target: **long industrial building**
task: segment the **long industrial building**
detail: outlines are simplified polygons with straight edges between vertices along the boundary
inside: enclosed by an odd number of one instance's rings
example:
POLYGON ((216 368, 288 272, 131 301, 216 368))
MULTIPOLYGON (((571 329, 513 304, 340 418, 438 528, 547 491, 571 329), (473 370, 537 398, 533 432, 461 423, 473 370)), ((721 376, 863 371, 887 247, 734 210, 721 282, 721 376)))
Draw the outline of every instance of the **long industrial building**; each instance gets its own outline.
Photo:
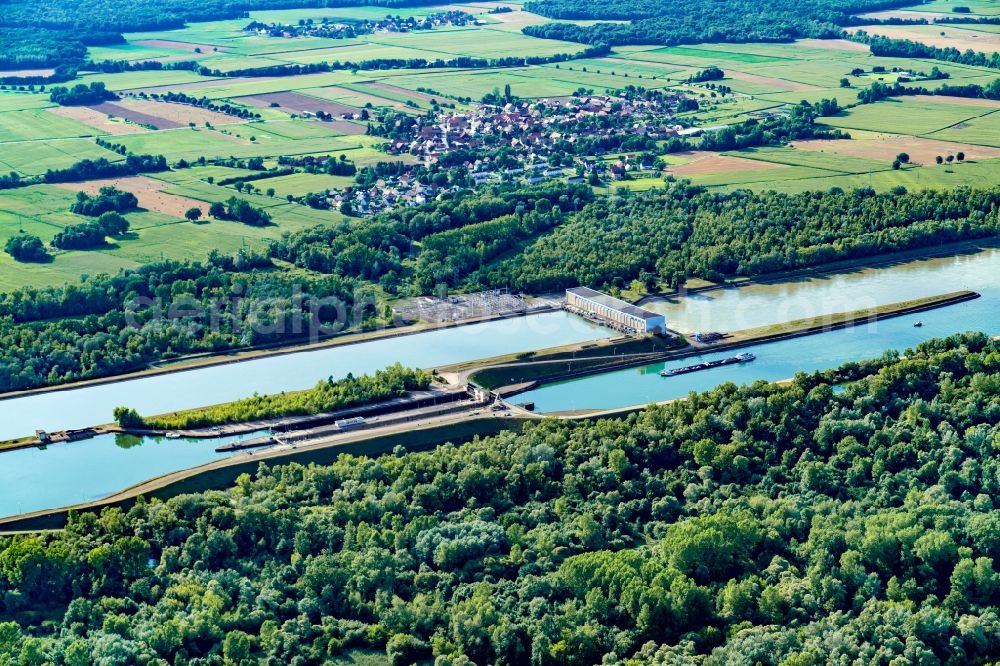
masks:
POLYGON ((666 330, 666 323, 664 315, 641 308, 607 294, 585 287, 566 289, 566 304, 569 309, 593 316, 617 328, 631 332, 664 334, 666 330))

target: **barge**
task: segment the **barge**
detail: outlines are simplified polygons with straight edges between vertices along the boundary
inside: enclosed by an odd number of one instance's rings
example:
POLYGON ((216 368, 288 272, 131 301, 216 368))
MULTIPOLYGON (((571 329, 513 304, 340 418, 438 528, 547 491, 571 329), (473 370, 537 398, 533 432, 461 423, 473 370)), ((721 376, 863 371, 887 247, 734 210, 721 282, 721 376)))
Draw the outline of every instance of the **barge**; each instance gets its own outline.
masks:
POLYGON ((755 355, 749 352, 744 352, 734 356, 712 361, 705 362, 683 367, 663 370, 660 374, 663 377, 670 377, 710 369, 727 365, 738 364, 755 361, 755 355))

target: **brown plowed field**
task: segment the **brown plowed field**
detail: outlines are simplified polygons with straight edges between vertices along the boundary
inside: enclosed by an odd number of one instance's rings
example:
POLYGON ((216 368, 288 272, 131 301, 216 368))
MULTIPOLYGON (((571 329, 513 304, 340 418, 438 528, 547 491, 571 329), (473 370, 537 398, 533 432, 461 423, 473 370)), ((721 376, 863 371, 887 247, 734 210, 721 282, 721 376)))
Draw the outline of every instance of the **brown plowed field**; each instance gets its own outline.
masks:
POLYGON ((202 211, 203 215, 207 215, 208 205, 204 202, 189 198, 165 193, 160 190, 169 187, 168 183, 142 176, 131 176, 118 178, 92 180, 78 183, 65 183, 58 186, 75 191, 83 191, 89 194, 96 194, 102 186, 111 185, 121 190, 133 193, 138 198, 140 208, 180 218, 183 218, 185 212, 192 207, 199 207, 202 211))
POLYGON ((785 165, 717 154, 708 152, 695 152, 691 153, 681 153, 680 156, 688 157, 693 160, 686 164, 669 167, 669 173, 682 176, 737 171, 759 171, 787 167, 785 165))
POLYGON ((55 107, 46 110, 51 113, 76 120, 103 132, 114 135, 125 135, 149 132, 149 130, 138 125, 121 121, 113 121, 108 119, 107 114, 93 108, 73 106, 69 107, 55 107))

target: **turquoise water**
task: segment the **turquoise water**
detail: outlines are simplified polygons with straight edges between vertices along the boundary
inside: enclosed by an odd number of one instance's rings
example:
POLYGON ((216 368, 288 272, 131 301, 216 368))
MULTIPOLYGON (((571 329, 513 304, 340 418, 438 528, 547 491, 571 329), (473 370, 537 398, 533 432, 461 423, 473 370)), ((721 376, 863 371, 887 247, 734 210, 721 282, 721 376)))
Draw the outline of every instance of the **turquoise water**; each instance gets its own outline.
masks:
MULTIPOLYGON (((962 289, 978 290, 984 297, 970 302, 859 327, 752 347, 756 362, 668 378, 659 377, 663 363, 554 384, 519 396, 518 401, 533 401, 540 412, 590 408, 614 408, 669 399, 712 388, 726 381, 739 383, 790 378, 797 372, 830 368, 847 361, 877 356, 889 349, 904 349, 926 339, 974 329, 1000 335, 1000 250, 987 250, 974 255, 915 262, 835 276, 716 292, 667 304, 669 323, 683 329, 693 324, 704 330, 734 330, 739 320, 759 325, 825 312, 837 312, 962 289), (706 312, 711 313, 708 326, 700 325, 706 312), (912 326, 919 318, 925 324, 921 329, 912 326)), ((371 371, 395 362, 426 367, 604 337, 608 332, 565 313, 553 313, 316 351, 299 353, 0 402, 0 438, 21 435, 40 427, 50 429, 85 426, 110 419, 112 407, 125 403, 149 414, 239 398, 254 393, 304 388, 324 377, 371 371)), ((124 440, 106 436, 75 443, 0 453, 0 516, 57 507, 104 497, 148 479, 233 454, 217 454, 213 448, 233 438, 209 440, 124 440)), ((731 352, 672 362, 671 367, 726 356, 731 352)))
POLYGON ((235 400, 257 393, 265 394, 307 388, 328 377, 341 378, 347 375, 369 373, 397 362, 409 366, 425 368, 607 337, 609 331, 580 318, 560 311, 440 330, 368 342, 213 366, 113 383, 47 393, 0 401, 0 440, 30 435, 37 429, 54 431, 111 422, 113 408, 124 405, 135 408, 142 414, 156 414, 235 400))
MULTIPOLYGON (((877 323, 746 348, 758 357, 755 362, 666 378, 657 374, 665 367, 676 367, 733 355, 724 352, 607 373, 548 385, 518 396, 518 402, 534 402, 539 412, 621 407, 682 397, 692 391, 705 391, 725 382, 744 384, 759 380, 771 381, 791 378, 796 372, 828 369, 849 361, 879 356, 887 349, 903 350, 927 339, 972 330, 1000 335, 1000 250, 988 250, 975 255, 917 262, 890 268, 797 283, 725 291, 713 300, 720 307, 738 305, 716 315, 715 323, 731 321, 736 310, 760 325, 782 321, 787 310, 781 305, 780 296, 794 288, 798 298, 809 300, 808 284, 816 285, 814 312, 839 312, 875 303, 885 304, 932 294, 971 288, 983 295, 979 299, 922 313, 884 320, 877 323), (745 309, 739 300, 744 292, 754 307, 745 309), (914 266, 924 266, 924 276, 914 275, 914 266), (774 301, 768 302, 761 292, 775 293, 774 301), (913 326, 918 319, 925 324, 920 329, 913 326)), ((684 299, 676 305, 675 318, 691 322, 704 309, 703 298, 690 301, 686 310, 684 299)), ((726 326, 714 326, 705 330, 727 330, 726 326)))
POLYGON ((104 435, 88 440, 53 445, 44 449, 32 448, 0 453, 0 517, 101 499, 145 480, 241 453, 217 453, 214 449, 221 444, 261 434, 248 434, 206 440, 147 438, 117 435, 104 435))

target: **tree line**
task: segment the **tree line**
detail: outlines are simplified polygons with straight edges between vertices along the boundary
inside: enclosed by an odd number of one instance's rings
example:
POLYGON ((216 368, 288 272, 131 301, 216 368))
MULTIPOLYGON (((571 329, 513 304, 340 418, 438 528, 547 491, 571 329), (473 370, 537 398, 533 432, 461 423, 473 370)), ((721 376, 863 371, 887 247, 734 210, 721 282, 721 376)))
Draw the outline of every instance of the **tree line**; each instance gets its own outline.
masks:
POLYGON ((0 392, 114 375, 138 369, 149 363, 186 354, 211 352, 305 339, 318 326, 329 326, 332 330, 361 323, 363 319, 382 316, 383 312, 357 308, 347 313, 347 322, 335 307, 322 300, 329 296, 349 305, 358 302, 374 301, 354 279, 337 276, 311 277, 258 269, 272 268, 271 258, 244 249, 231 256, 211 252, 206 262, 156 262, 114 275, 101 274, 64 287, 43 289, 28 288, 0 294, 0 392))
POLYGON ((867 188, 796 194, 741 191, 721 194, 682 182, 642 194, 624 190, 585 206, 577 215, 518 254, 469 275, 470 286, 507 286, 530 293, 542 293, 579 285, 601 288, 624 287, 635 278, 653 288, 659 283, 675 288, 691 278, 717 280, 813 266, 834 261, 929 246, 964 239, 996 235, 1000 228, 1000 190, 963 188, 945 191, 906 192, 904 188, 881 194, 867 188))
POLYGON ((115 419, 124 427, 172 430, 196 428, 293 416, 313 415, 350 407, 370 404, 404 396, 411 391, 428 389, 432 377, 422 370, 406 368, 397 363, 368 375, 354 376, 350 374, 343 379, 335 380, 331 378, 319 382, 311 389, 277 394, 257 395, 228 403, 152 417, 140 417, 134 410, 124 407, 116 409, 115 419))
POLYGON ((962 51, 954 47, 936 47, 927 45, 911 40, 890 38, 878 35, 871 35, 863 31, 859 31, 850 37, 869 46, 873 55, 883 57, 895 57, 937 60, 972 66, 1000 69, 1000 53, 995 52, 990 54, 970 50, 962 51))
POLYGON ((179 663, 308 666, 367 657, 377 649, 388 664, 587 666, 591 665, 895 663, 988 664, 1000 651, 1000 624, 994 603, 1000 588, 999 458, 1000 345, 983 334, 965 334, 822 373, 800 374, 786 384, 725 385, 625 417, 571 421, 548 419, 488 438, 373 458, 343 455, 331 464, 262 466, 224 490, 140 501, 130 508, 71 514, 65 531, 0 538, 0 660, 23 664, 179 663))
POLYGON ((554 19, 620 22, 583 25, 565 22, 528 26, 521 30, 531 36, 593 44, 654 44, 671 45, 710 42, 785 42, 803 38, 838 38, 844 27, 865 23, 857 14, 907 6, 903 0, 813 0, 790 3, 784 0, 683 0, 671 3, 643 0, 636 2, 610 0, 582 3, 572 0, 533 0, 525 3, 524 9, 554 19))

